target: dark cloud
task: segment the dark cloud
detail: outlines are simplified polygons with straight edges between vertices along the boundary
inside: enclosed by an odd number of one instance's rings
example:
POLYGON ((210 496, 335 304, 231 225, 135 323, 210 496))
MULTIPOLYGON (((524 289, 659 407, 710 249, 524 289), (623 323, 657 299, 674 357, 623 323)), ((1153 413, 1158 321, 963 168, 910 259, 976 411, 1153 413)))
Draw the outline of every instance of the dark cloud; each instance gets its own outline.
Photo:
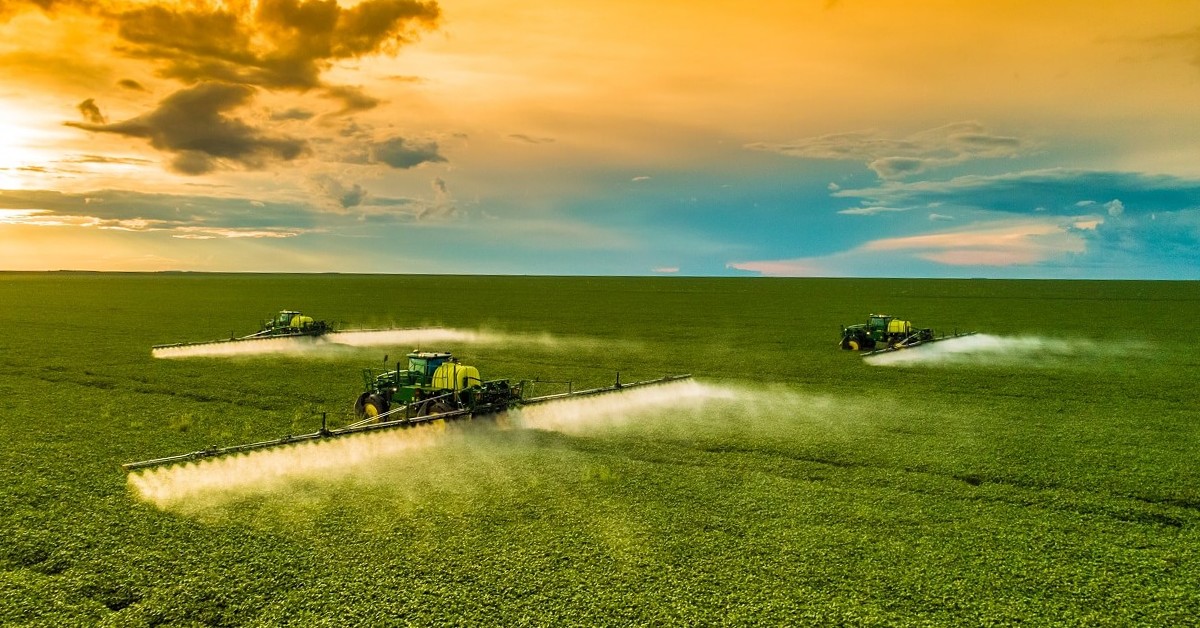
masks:
POLYGON ((553 138, 541 137, 537 137, 524 134, 509 134, 509 138, 520 142, 532 144, 541 144, 552 143, 556 140, 553 138))
POLYGON ((1200 26, 1189 31, 1178 32, 1161 35, 1149 39, 1150 42, 1159 45, 1166 45, 1172 47, 1181 47, 1191 55, 1191 62, 1198 67, 1200 67, 1200 26))
POLYGON ((80 156, 64 159, 63 161, 69 163, 91 163, 110 164, 133 165, 144 165, 152 163, 150 160, 135 158, 94 155, 78 155, 80 156))
POLYGON ((377 143, 369 147, 370 161, 386 164, 394 168, 403 169, 409 169, 425 163, 446 162, 445 158, 438 153, 438 145, 434 142, 417 142, 398 137, 377 143))
POLYGON ((323 176, 315 179, 323 194, 334 201, 336 205, 343 209, 350 209, 362 205, 367 201, 369 194, 367 190, 357 183, 347 184, 333 177, 323 176))
POLYGON ((148 139, 154 148, 176 154, 171 167, 178 172, 192 175, 205 173, 223 166, 231 166, 249 169, 261 169, 273 161, 289 161, 306 154, 308 149, 307 143, 300 139, 281 136, 270 136, 238 119, 223 114, 247 103, 254 96, 254 89, 248 86, 217 83, 203 83, 180 91, 164 99, 154 111, 125 121, 110 124, 66 123, 82 129, 148 139))
POLYGON ((270 118, 274 121, 279 121, 298 120, 302 121, 311 119, 315 114, 312 112, 297 107, 293 107, 283 111, 272 112, 270 118))
MULTIPOLYGON (((363 0, 345 8, 334 0, 189 0, 185 2, 162 0, 92 2, 85 0, 0 0, 0 17, 37 8, 52 16, 68 7, 94 15, 115 31, 120 43, 116 52, 155 64, 160 75, 190 85, 161 101, 156 110, 110 125, 91 98, 78 106, 85 122, 70 124, 81 129, 146 138, 156 148, 173 154, 170 169, 194 176, 225 167, 260 169, 272 161, 293 159, 308 152, 307 142, 251 126, 229 112, 249 102, 254 89, 305 91, 319 89, 323 96, 339 101, 341 107, 331 115, 347 115, 375 108, 382 102, 355 86, 328 85, 321 77, 336 62, 374 54, 391 54, 438 24, 441 10, 435 0, 363 0)), ((363 161, 403 168, 444 160, 433 143, 415 143, 392 139, 362 151, 363 161)), ((310 119, 316 114, 296 107, 269 116, 268 123, 310 119)), ((117 83, 127 89, 144 91, 146 87, 130 78, 117 83)), ((370 129, 353 137, 369 141, 370 129)), ((97 73, 89 69, 83 78, 97 73)))
POLYGON ((103 115, 93 99, 89 98, 77 105, 78 109, 87 123, 98 125, 106 124, 107 120, 103 115))
POLYGON ((196 2, 183 9, 175 5, 153 4, 111 14, 121 38, 127 43, 126 54, 160 62, 163 75, 188 82, 213 80, 249 84, 268 88, 305 90, 322 86, 320 77, 333 61, 395 51, 400 46, 413 40, 418 32, 435 27, 441 14, 436 3, 407 0, 367 0, 347 9, 330 0, 262 0, 255 5, 196 2))
POLYGON ((323 94, 327 97, 343 101, 343 108, 335 114, 342 115, 372 109, 379 105, 383 101, 365 94, 359 87, 345 86, 332 86, 325 89, 323 94))
POLYGON ((375 196, 359 184, 345 181, 333 176, 319 175, 312 179, 322 197, 331 201, 324 204, 326 209, 332 209, 336 213, 353 215, 358 220, 379 223, 388 223, 457 218, 461 214, 454 203, 445 181, 437 176, 431 182, 432 198, 414 198, 375 196))
POLYGON ((47 13, 51 13, 61 5, 74 5, 78 2, 64 2, 52 0, 0 0, 0 19, 6 19, 13 15, 27 10, 40 9, 47 13))
POLYGON ((367 191, 356 182, 340 196, 339 201, 344 208, 354 207, 362 204, 367 196, 367 191))

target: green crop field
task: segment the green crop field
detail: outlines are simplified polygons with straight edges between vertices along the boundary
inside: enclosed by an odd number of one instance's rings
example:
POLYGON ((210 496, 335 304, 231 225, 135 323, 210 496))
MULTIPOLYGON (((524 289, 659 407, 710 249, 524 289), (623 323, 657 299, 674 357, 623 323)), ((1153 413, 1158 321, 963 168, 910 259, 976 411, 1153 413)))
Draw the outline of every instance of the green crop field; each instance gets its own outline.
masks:
POLYGON ((205 275, 17 274, 0 274, 0 465, 0 624, 37 626, 436 625, 983 625, 1178 626, 1200 617, 1200 424, 1196 325, 1200 283, 1152 282, 205 275), (238 466, 227 478, 153 503, 132 488, 120 463, 314 431, 325 411, 332 428, 350 422, 361 370, 401 356, 413 346, 327 347, 297 353, 155 359, 151 345, 243 335, 280 308, 294 308, 347 327, 438 327, 488 333, 489 341, 422 343, 422 349, 453 351, 489 378, 571 380, 577 388, 690 372, 712 397, 640 401, 622 409, 591 407, 542 422, 486 421, 404 431, 403 451, 359 459, 324 446, 292 454, 295 464, 325 463, 309 473, 238 466), (886 311, 941 331, 978 329, 1001 345, 940 360, 876 366, 837 348, 840 324, 862 322, 871 311, 886 311))

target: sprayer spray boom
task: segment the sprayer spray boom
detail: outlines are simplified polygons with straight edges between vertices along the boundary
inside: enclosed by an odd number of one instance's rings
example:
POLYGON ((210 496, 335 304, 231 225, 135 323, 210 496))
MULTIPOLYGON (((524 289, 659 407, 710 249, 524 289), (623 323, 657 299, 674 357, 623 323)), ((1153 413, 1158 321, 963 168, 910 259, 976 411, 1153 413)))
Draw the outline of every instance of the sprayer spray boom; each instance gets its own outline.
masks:
POLYGON ((450 404, 455 392, 426 397, 367 416, 358 422, 342 428, 328 430, 326 413, 322 413, 321 430, 303 435, 288 435, 280 438, 253 443, 222 447, 212 447, 189 453, 161 458, 122 464, 123 470, 132 471, 206 459, 363 433, 409 427, 436 421, 454 421, 500 414, 512 409, 558 401, 620 392, 690 379, 690 374, 674 375, 631 383, 622 383, 618 372, 615 384, 611 386, 526 398, 520 395, 533 382, 526 381, 507 389, 516 392, 500 399, 483 393, 468 397, 459 391, 457 403, 462 404, 462 398, 473 400, 471 404, 458 407, 450 404))

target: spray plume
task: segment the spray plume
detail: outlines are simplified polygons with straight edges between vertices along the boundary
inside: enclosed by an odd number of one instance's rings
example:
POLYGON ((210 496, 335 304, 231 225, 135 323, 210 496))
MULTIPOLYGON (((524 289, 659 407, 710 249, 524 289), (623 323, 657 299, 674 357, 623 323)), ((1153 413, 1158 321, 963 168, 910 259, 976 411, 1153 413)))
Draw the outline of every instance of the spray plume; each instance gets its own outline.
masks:
POLYGON ((615 426, 642 417, 649 413, 660 413, 665 409, 689 409, 717 400, 732 400, 740 394, 732 388, 709 385, 691 379, 678 382, 636 389, 626 392, 564 400, 522 408, 514 413, 518 425, 525 428, 549 430, 570 433, 599 426, 615 426))
POLYGON ((1101 344, 1086 340, 1074 339, 1055 339, 1031 336, 1007 337, 984 334, 977 334, 865 357, 867 364, 878 366, 954 365, 1009 365, 1054 364, 1063 358, 1086 356, 1115 356, 1126 355, 1137 347, 1132 344, 1101 344))
POLYGON ((219 500, 249 493, 271 490, 291 480, 345 475, 358 465, 417 449, 429 447, 437 443, 443 431, 435 425, 424 425, 417 428, 355 435, 328 441, 310 442, 274 449, 261 450, 229 457, 208 459, 179 466, 151 469, 131 474, 128 478, 128 484, 140 498, 162 508, 169 508, 186 501, 206 498, 219 500))
MULTIPOLYGON (((133 473, 128 478, 129 487, 142 499, 164 509, 182 506, 195 509, 198 504, 215 503, 245 495, 273 490, 296 480, 333 480, 357 475, 375 476, 379 465, 391 458, 416 450, 445 445, 452 439, 464 437, 461 430, 437 429, 445 423, 437 422, 412 428, 382 431, 302 444, 133 473)), ((512 425, 522 428, 571 432, 599 426, 610 426, 660 413, 669 408, 696 408, 710 401, 735 399, 740 393, 733 389, 686 380, 625 392, 573 399, 566 399, 528 407, 512 413, 512 425)))
MULTIPOLYGON (((599 340, 581 338, 559 337, 544 333, 538 334, 431 327, 381 330, 353 330, 328 333, 320 336, 296 336, 245 340, 153 348, 152 355, 157 358, 229 357, 276 354, 299 355, 316 355, 334 353, 349 348, 384 346, 412 347, 450 343, 485 345, 517 344, 550 348, 583 348, 601 345, 599 340)), ((612 346, 613 342, 607 342, 605 346, 612 346)))

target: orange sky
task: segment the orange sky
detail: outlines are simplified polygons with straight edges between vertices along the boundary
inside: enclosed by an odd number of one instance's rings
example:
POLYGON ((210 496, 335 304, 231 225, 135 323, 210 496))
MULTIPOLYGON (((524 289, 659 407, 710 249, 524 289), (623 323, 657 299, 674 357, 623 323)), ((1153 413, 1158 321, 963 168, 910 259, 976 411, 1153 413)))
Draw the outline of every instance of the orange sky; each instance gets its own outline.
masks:
MULTIPOLYGON (((1072 273, 1037 266, 1098 251, 1100 236, 1085 242, 1070 230, 1083 219, 1116 229, 1119 217, 1089 211, 1114 200, 1156 193, 1154 206, 1125 203, 1120 222, 1164 212, 1190 225, 1191 195, 1169 196, 1155 177, 1172 177, 1171 190, 1200 177, 1197 101, 1200 96, 1200 20, 1188 3, 872 1, 711 2, 413 0, 307 1, 15 0, 0 7, 0 190, 2 208, 46 210, 0 220, 0 268, 53 268, 67 259, 86 267, 276 270, 272 261, 298 256, 314 270, 378 270, 363 249, 386 250, 392 267, 422 268, 434 250, 429 236, 480 251, 454 272, 524 272, 561 259, 561 272, 640 274, 667 267, 695 274, 720 274, 778 260, 826 260, 797 266, 840 275, 868 272, 846 260, 880 241, 988 230, 1000 219, 1033 220, 1068 244, 976 258, 985 269, 1018 266, 1031 275, 1072 273), (1000 215, 982 198, 940 200, 948 205, 879 208, 887 195, 950 186, 956 177, 1010 177, 1046 171, 1085 173, 1078 199, 1031 200, 1025 216, 1000 215), (509 250, 480 250, 480 240, 493 231, 504 234, 509 250), (568 260, 561 242, 582 237, 589 252, 568 260), (133 235, 118 242, 100 233, 114 228, 133 235), (1092 190, 1120 173, 1122 186, 1092 190), (103 204, 115 196, 129 200, 125 209, 103 204), (171 238, 199 246, 178 250, 171 238)), ((978 274, 968 248, 941 255, 890 248, 917 273, 978 274)))

